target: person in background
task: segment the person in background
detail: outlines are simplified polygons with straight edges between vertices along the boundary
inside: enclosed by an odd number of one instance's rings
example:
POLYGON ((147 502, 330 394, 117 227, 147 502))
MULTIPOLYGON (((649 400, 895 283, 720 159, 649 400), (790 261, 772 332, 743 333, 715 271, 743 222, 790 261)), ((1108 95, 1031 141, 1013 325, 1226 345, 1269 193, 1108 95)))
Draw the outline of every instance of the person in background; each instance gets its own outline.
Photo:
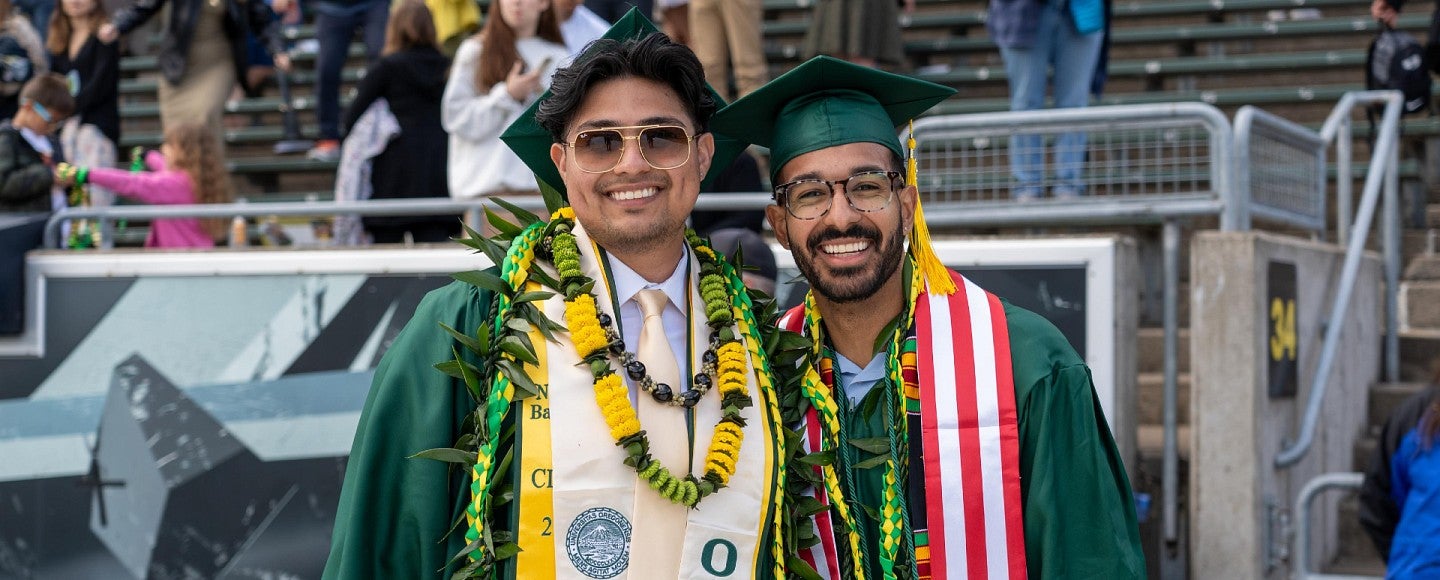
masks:
MULTIPOLYGON (((47 47, 53 72, 65 77, 75 101, 74 115, 65 123, 60 132, 60 143, 67 160, 72 164, 93 168, 114 166, 117 158, 117 144, 120 138, 120 120, 118 108, 119 50, 117 42, 103 42, 94 34, 109 20, 99 0, 56 0, 60 12, 50 21, 47 47)), ((89 198, 91 206, 109 206, 113 201, 111 192, 97 186, 90 189, 89 198)))
POLYGON ((662 31, 674 41, 693 47, 689 17, 689 0, 655 0, 660 7, 662 27, 662 31))
MULTIPOLYGON (((444 129, 449 133, 448 183, 450 197, 459 200, 469 200, 487 196, 532 195, 538 192, 534 176, 513 152, 500 141, 500 134, 521 115, 549 85, 553 70, 570 57, 559 30, 556 11, 550 8, 550 0, 492 0, 482 31, 461 44, 452 73, 444 91, 442 117, 444 129)), ((471 227, 481 229, 481 224, 472 223, 471 227)))
POLYGON ((616 22, 632 8, 638 9, 643 16, 649 19, 654 17, 654 0, 584 0, 584 5, 605 21, 611 23, 616 22))
POLYGON ((583 5, 581 0, 552 0, 565 44, 571 55, 577 55, 581 53, 586 45, 602 36, 608 28, 609 24, 583 5))
POLYGON ((747 288, 765 293, 768 296, 774 296, 776 288, 777 268, 773 251, 762 235, 750 229, 738 228, 727 228, 713 231, 709 236, 712 250, 732 260, 737 252, 741 254, 742 262, 746 268, 741 271, 741 277, 747 288))
MULTIPOLYGON (((190 123, 171 126, 166 131, 160 151, 151 151, 144 157, 148 172, 134 172, 124 169, 101 167, 80 167, 63 164, 57 168, 54 175, 57 183, 63 185, 91 183, 110 190, 121 196, 143 203, 162 205, 181 205, 231 202, 231 190, 219 142, 204 124, 190 123)), ((153 220, 144 247, 157 248, 209 248, 214 246, 214 241, 226 235, 227 220, 218 219, 172 218, 153 220)))
MULTIPOLYGON (((1098 95, 1105 79, 1105 58, 1111 0, 991 0, 986 24, 991 37, 1000 48, 1007 74, 1012 112, 1045 109, 1047 86, 1053 86, 1054 108, 1086 107, 1092 92, 1098 95)), ((1031 134, 1012 137, 1010 147, 1011 170, 1014 182, 1011 197, 1022 202, 1045 196, 1044 135, 1031 134)), ((1087 137, 1085 132, 1067 132, 1056 136, 1054 156, 1054 183, 1049 192, 1056 199, 1074 198, 1084 193, 1083 170, 1087 137)))
MULTIPOLYGON (((446 184, 447 136, 441 122, 441 104, 449 62, 440 51, 431 13, 421 0, 401 0, 389 18, 384 55, 371 66, 357 88, 355 98, 345 113, 344 124, 347 133, 374 102, 383 98, 399 124, 400 132, 372 162, 373 199, 437 197, 448 196, 446 184)), ((364 224, 376 243, 401 243, 409 235, 411 242, 445 242, 459 231, 458 222, 451 216, 424 216, 420 217, 365 217, 364 224)))
MULTIPOLYGON (((244 72, 246 68, 245 39, 246 32, 255 31, 270 49, 277 67, 289 71, 291 62, 280 35, 280 23, 268 5, 261 1, 237 0, 174 0, 167 19, 158 59, 161 77, 158 88, 162 126, 202 123, 209 127, 212 135, 221 135, 224 105, 236 83, 245 84, 244 72)), ((170 0, 137 0, 132 4, 115 12, 110 23, 102 25, 96 35, 102 42, 110 43, 133 30, 160 12, 170 0)))
POLYGON ((44 220, 38 218, 48 215, 52 208, 53 177, 51 172, 52 152, 49 136, 73 109, 74 103, 62 77, 51 74, 32 79, 19 93, 23 103, 10 121, 0 122, 0 214, 30 214, 13 216, 0 251, 0 333, 15 334, 23 332, 25 321, 25 253, 42 245, 44 220), (13 225, 29 219, 28 225, 13 225))
POLYGON ((1416 580, 1440 577, 1440 513, 1440 433, 1440 359, 1436 359, 1436 372, 1429 384, 1406 400, 1392 412, 1383 425, 1377 447, 1365 476, 1360 495, 1360 522, 1387 565, 1387 579, 1416 580))
POLYGON ((473 0, 425 0, 426 6, 430 9, 435 25, 437 38, 443 54, 451 58, 458 49, 459 44, 478 30, 481 23, 481 14, 478 4, 473 0))
POLYGON ((25 83, 46 73, 50 69, 45 44, 30 21, 13 13, 10 0, 0 0, 0 57, 4 57, 5 63, 0 69, 0 118, 9 118, 16 114, 20 98, 18 94, 25 83))
MULTIPOLYGON (((319 126, 319 139, 306 156, 311 159, 326 161, 335 160, 339 157, 340 119, 339 89, 344 65, 348 59, 350 44, 357 30, 361 30, 368 63, 373 63, 380 55, 384 47, 387 25, 391 4, 386 0, 314 0, 310 5, 315 14, 315 34, 318 41, 316 92, 319 126)), ((275 0, 277 10, 283 11, 282 6, 294 0, 275 0)))
MULTIPOLYGON (((266 88, 275 80, 276 71, 274 58, 270 54, 264 42, 252 31, 245 36, 245 55, 246 63, 244 71, 245 82, 234 87, 226 105, 227 110, 232 111, 237 109, 243 99, 256 99, 263 96, 266 88)), ((263 0, 270 4, 281 24, 281 32, 287 51, 292 45, 290 40, 296 27, 300 25, 303 16, 300 3, 292 0, 280 3, 284 10, 275 10, 273 0, 263 0)), ((233 129, 245 126, 247 121, 244 117, 233 117, 226 120, 226 129, 233 129)), ((264 114, 253 112, 248 115, 248 125, 255 127, 264 125, 264 114)), ((127 54, 134 54, 133 50, 127 54)))
POLYGON ((52 73, 39 76, 26 83, 19 94, 20 105, 12 120, 0 126, 0 212, 49 212, 52 208, 51 189, 53 185, 52 169, 54 154, 50 139, 64 121, 74 110, 74 100, 63 77, 52 73))
POLYGON ((877 579, 890 570, 982 570, 987 578, 1144 578, 1145 568, 1130 483, 1096 395, 1089 368, 1054 325, 987 292, 946 267, 933 252, 914 184, 901 177, 909 174, 897 128, 956 92, 951 88, 826 57, 816 57, 715 114, 712 127, 717 133, 771 149, 774 202, 765 211, 779 243, 790 251, 812 289, 804 305, 782 316, 781 327, 803 333, 809 344, 802 397, 811 404, 798 428, 805 452, 834 449, 822 486, 806 495, 831 506, 794 533, 837 530, 794 559, 877 579))
MULTIPOLYGON (((898 18, 899 9, 895 0, 828 0, 816 3, 805 39, 804 52, 807 57, 826 55, 869 67, 885 66, 898 67, 905 62, 898 18)), ((913 12, 915 0, 903 0, 903 8, 907 13, 913 12)))
MULTIPOLYGON (((747 229, 760 234, 764 229, 765 215, 763 209, 746 210, 734 209, 696 210, 691 213, 691 225, 701 237, 708 236, 717 230, 735 228, 747 229)), ((726 168, 719 170, 714 180, 706 187, 702 189, 702 193, 731 192, 759 192, 764 191, 759 165, 754 156, 747 151, 736 157, 734 161, 726 168)))
POLYGON ((57 8, 57 3, 49 0, 16 0, 14 8, 27 17, 32 27, 36 31, 38 39, 42 43, 48 42, 48 35, 49 25, 57 8))
MULTIPOLYGON (((1440 74, 1440 3, 1437 3, 1435 8, 1431 15, 1431 19, 1424 48, 1425 54, 1425 62, 1431 74, 1440 74)), ((1405 0, 1373 0, 1370 8, 1372 17, 1392 29, 1396 28, 1399 16, 1404 7, 1405 0)))
POLYGON ((767 79, 767 64, 764 56, 761 23, 763 6, 761 0, 689 0, 690 44, 705 68, 708 82, 728 100, 743 97, 763 85, 767 79), (731 90, 730 74, 734 75, 734 90, 731 90))
POLYGON ((761 362, 776 336, 768 325, 744 326, 755 310, 747 294, 728 292, 742 283, 700 240, 686 236, 684 224, 713 160, 739 151, 715 138, 705 125, 719 98, 706 87, 698 59, 633 12, 555 77, 554 89, 505 133, 505 139, 545 185, 571 204, 526 233, 503 263, 428 294, 381 360, 358 424, 335 521, 324 579, 452 577, 456 570, 486 578, 528 579, 602 577, 671 579, 685 577, 777 578, 785 574, 777 550, 789 538, 781 524, 781 422, 771 368, 761 362), (537 396, 472 395, 463 380, 435 369, 436 361, 457 359, 480 370, 484 393, 503 367, 508 378, 546 385, 537 396), (546 291, 534 294, 534 334, 514 329, 497 305, 501 272, 546 291), (463 467, 408 456, 450 445, 477 449, 463 467), (486 363, 522 337, 539 364, 486 363), (481 344, 444 331, 437 322, 452 329, 506 328, 481 344), (567 328, 546 340, 539 329, 563 321, 567 328), (500 424, 478 447, 474 428, 500 424), (524 483, 510 485, 515 474, 526 474, 524 483))

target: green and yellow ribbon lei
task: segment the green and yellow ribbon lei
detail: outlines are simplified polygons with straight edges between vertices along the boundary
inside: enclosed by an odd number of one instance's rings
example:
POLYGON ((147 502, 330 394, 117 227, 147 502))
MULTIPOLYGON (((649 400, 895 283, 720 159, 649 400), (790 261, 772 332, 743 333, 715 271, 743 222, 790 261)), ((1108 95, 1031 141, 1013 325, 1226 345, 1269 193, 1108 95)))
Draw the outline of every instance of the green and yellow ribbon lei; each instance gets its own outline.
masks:
MULTIPOLYGON (((483 437, 479 437, 475 463, 471 468, 470 500, 465 511, 468 526, 465 534, 468 556, 473 563, 496 558, 496 551, 485 531, 486 519, 490 506, 491 476, 495 469, 495 453, 504 418, 513 402, 516 389, 505 373, 492 373, 490 388, 485 401, 483 437)), ((780 416, 771 367, 753 313, 754 306, 741 278, 728 261, 716 258, 715 253, 691 231, 687 231, 687 241, 697 253, 718 264, 726 284, 724 290, 730 299, 731 313, 741 337, 740 341, 753 362, 759 395, 764 405, 765 420, 777 425, 780 416)), ((546 222, 537 222, 528 226, 512 240, 501 265, 500 278, 516 293, 527 283, 535 257, 535 250, 544 238, 547 228, 546 222)), ((775 453, 776 478, 772 509, 773 514, 771 550, 775 577, 784 577, 785 550, 783 523, 783 507, 786 466, 783 453, 775 453)), ((493 336, 500 336, 513 303, 505 293, 497 293, 497 309, 490 331, 493 336)), ((694 491, 676 485, 669 487, 670 497, 679 492, 679 498, 692 505, 700 499, 694 491)), ((551 220, 575 221, 573 208, 563 207, 552 213, 551 220)), ((514 355, 504 352, 501 357, 516 362, 514 355)), ((637 472, 649 484, 651 478, 637 472)))
MULTIPOLYGON (((906 266, 911 274, 908 286, 908 300, 902 314, 903 323, 895 325, 887 344, 886 366, 887 376, 900 404, 892 405, 890 425, 900 425, 891 438, 890 456, 885 463, 883 504, 881 508, 880 563, 885 580, 895 580, 895 563, 906 538, 908 525, 902 481, 908 458, 908 432, 906 418, 904 384, 900 355, 905 335, 914 322, 914 306, 925 285, 925 274, 912 263, 906 266)), ((829 387, 824 384, 818 370, 824 343, 822 322, 815 304, 812 290, 805 299, 805 323, 807 333, 811 339, 811 351, 802 385, 803 394, 816 410, 822 426, 822 451, 836 451, 837 457, 842 447, 839 408, 829 387)), ((855 580, 862 580, 866 577, 860 536, 846 500, 836 467, 836 460, 824 466, 824 485, 832 507, 845 527, 855 580)))

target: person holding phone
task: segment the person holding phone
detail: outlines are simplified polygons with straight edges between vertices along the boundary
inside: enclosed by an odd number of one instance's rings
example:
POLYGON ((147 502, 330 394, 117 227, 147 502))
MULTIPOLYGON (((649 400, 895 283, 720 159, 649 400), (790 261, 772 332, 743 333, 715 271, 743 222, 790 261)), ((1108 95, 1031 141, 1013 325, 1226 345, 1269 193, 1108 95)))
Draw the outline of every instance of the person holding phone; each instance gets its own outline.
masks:
POLYGON ((537 193, 533 174, 499 138, 504 129, 513 123, 549 86, 552 73, 569 56, 550 0, 495 0, 490 3, 483 29, 460 44, 442 102, 442 122, 449 135, 448 183, 450 196, 460 201, 497 195, 505 197, 537 193))

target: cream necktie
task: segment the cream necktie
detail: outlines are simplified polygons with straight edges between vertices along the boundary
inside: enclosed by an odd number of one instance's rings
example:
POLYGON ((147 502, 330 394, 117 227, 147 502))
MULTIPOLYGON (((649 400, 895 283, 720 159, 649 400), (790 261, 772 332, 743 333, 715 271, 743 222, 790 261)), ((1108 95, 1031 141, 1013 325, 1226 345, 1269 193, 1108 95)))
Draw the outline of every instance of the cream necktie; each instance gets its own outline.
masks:
MULTIPOLYGON (((678 578, 688 514, 687 508, 666 499, 643 482, 637 482, 634 532, 631 547, 630 578, 678 578)), ((690 445, 684 409, 658 403, 649 393, 639 392, 637 396, 638 418, 650 441, 650 454, 678 479, 690 473, 690 445)), ((635 298, 644 317, 636 355, 655 382, 668 385, 677 400, 683 389, 675 355, 668 342, 662 322, 662 314, 669 301, 668 296, 658 288, 639 291, 635 298)))

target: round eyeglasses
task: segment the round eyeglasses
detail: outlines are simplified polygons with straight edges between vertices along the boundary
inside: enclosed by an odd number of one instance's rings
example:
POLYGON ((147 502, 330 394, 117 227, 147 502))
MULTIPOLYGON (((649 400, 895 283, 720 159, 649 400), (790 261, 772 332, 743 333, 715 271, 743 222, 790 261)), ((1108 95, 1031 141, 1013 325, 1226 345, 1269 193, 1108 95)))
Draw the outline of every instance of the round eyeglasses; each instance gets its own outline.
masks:
POLYGON ((606 173, 615 168, 624 157, 628 141, 635 140, 638 144, 641 155, 652 168, 659 170, 675 169, 688 162, 691 150, 690 143, 693 139, 684 127, 669 125, 644 125, 600 128, 581 131, 566 145, 571 149, 577 167, 587 173, 606 173), (639 129, 635 135, 625 135, 622 131, 639 129))
POLYGON ((865 171, 841 180, 803 179, 786 183, 774 188, 777 202, 786 208, 789 214, 797 219, 806 220, 818 219, 828 213, 832 205, 834 186, 839 185, 851 208, 861 212, 873 212, 885 209, 893 199, 900 173, 896 171, 865 171))

